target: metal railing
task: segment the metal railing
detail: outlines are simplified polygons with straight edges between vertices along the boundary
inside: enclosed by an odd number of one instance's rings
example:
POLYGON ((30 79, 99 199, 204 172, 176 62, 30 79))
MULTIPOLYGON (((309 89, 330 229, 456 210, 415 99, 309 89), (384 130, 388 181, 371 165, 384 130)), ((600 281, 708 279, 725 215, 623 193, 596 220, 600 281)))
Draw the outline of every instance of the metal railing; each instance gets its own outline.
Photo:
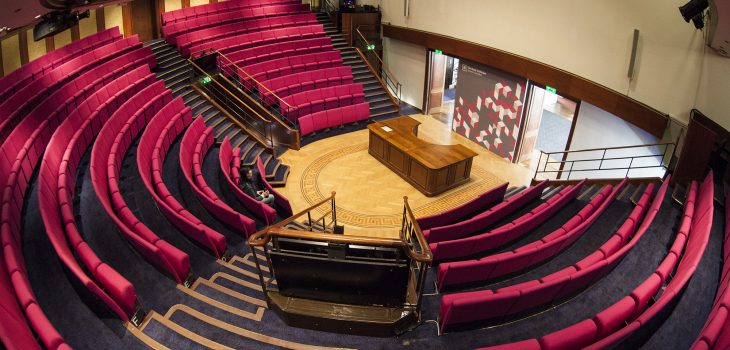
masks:
POLYGON ((248 242, 254 255, 254 261, 258 261, 257 252, 263 251, 270 266, 268 279, 257 262, 259 278, 264 294, 273 281, 274 277, 272 266, 269 255, 270 242, 276 247, 278 238, 290 238, 320 241, 331 243, 394 247, 401 248, 409 258, 409 265, 412 276, 410 280, 415 283, 411 291, 415 294, 406 299, 412 301, 411 305, 419 312, 427 274, 432 262, 433 257, 428 244, 409 205, 407 197, 404 197, 403 219, 398 239, 335 234, 326 232, 314 231, 311 226, 321 222, 323 231, 337 225, 336 206, 335 197, 336 193, 332 191, 331 196, 288 218, 266 228, 250 236, 248 242), (308 231, 288 230, 287 225, 304 216, 308 218, 308 231), (317 219, 312 219, 312 212, 321 212, 325 212, 317 219), (330 216, 331 220, 328 224, 324 218, 330 216))
POLYGON ((632 170, 647 169, 662 169, 663 173, 659 177, 663 177, 676 150, 677 142, 660 143, 645 145, 638 145, 550 152, 541 151, 533 179, 535 181, 548 179, 555 180, 571 180, 572 175, 574 180, 577 172, 581 178, 587 177, 591 178, 598 174, 597 178, 629 177, 632 170), (626 150, 636 155, 625 155, 626 150), (641 148, 649 151, 641 153, 641 148), (602 176, 608 174, 616 174, 612 176, 602 176), (649 163, 643 162, 647 158, 649 163))
MULTIPOLYGON (((196 66, 192 59, 188 59, 198 71, 207 74, 216 84, 216 88, 220 87, 224 91, 215 91, 215 98, 222 98, 227 105, 223 106, 229 108, 238 113, 244 109, 248 118, 242 118, 247 121, 246 127, 251 127, 269 143, 271 147, 284 146, 294 149, 299 149, 299 132, 295 127, 294 123, 290 121, 283 115, 282 110, 289 111, 292 106, 245 71, 223 54, 217 51, 209 51, 209 54, 216 55, 217 70, 220 74, 216 77, 212 77, 201 68, 196 66), (274 108, 267 108, 264 102, 260 97, 260 92, 266 92, 273 101, 274 108), (241 84, 238 77, 246 77, 252 84, 241 84), (231 96, 235 97, 231 102, 231 96), (233 103, 229 107, 228 103, 233 103)), ((196 52, 190 57, 198 57, 196 52)), ((238 114, 233 114, 238 118, 238 114)))
POLYGON ((392 101, 399 107, 402 99, 402 85, 377 53, 375 44, 372 43, 365 37, 360 29, 361 25, 357 27, 353 36, 353 46, 365 62, 368 67, 374 75, 384 87, 392 101))

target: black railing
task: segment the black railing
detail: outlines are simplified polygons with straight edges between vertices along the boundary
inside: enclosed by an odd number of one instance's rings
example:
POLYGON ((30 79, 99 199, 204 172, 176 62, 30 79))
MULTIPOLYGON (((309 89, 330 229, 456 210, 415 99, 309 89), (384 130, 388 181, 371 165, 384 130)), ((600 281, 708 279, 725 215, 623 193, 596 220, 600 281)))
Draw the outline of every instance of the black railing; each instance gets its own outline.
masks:
POLYGON ((632 170, 645 169, 660 169, 664 171, 658 177, 663 177, 676 150, 676 142, 639 145, 550 152, 541 151, 533 180, 537 181, 546 179, 557 180, 570 180, 572 175, 578 173, 581 178, 593 178, 597 175, 597 178, 630 177, 632 170), (627 151, 637 155, 623 155, 627 151), (648 150, 648 152, 642 152, 641 149, 648 150), (649 160, 648 164, 643 160, 649 160), (591 172, 596 174, 586 174, 591 172))

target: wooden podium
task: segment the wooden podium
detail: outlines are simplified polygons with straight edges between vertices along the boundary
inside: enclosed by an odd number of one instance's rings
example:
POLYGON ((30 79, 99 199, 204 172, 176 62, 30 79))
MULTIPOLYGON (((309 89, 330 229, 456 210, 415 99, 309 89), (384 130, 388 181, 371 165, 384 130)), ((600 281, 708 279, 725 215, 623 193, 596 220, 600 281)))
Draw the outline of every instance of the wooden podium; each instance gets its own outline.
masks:
POLYGON ((430 143, 417 137, 418 125, 422 124, 407 115, 380 122, 376 122, 369 125, 369 153, 400 176, 425 195, 429 197, 437 195, 462 184, 469 180, 473 157, 477 156, 477 153, 461 145, 439 145, 430 143))

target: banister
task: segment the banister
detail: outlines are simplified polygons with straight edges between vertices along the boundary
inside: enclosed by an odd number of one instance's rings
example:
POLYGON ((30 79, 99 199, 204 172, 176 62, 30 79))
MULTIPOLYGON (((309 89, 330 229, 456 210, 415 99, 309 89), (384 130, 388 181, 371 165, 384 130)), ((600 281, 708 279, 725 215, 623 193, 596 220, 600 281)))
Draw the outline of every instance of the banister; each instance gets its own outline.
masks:
POLYGON ((365 56, 363 52, 359 48, 353 47, 358 54, 363 60, 368 68, 373 74, 376 80, 383 86, 385 91, 388 95, 388 96, 394 104, 399 105, 399 98, 395 96, 391 93, 387 87, 387 85, 377 73, 365 56))
MULTIPOLYGON (((372 52, 373 54, 377 59, 385 70, 389 77, 393 80, 396 85, 400 85, 399 81, 397 79, 393 73, 392 73, 388 67, 383 61, 381 57, 375 52, 372 52)), ((360 30, 361 25, 360 25, 355 30, 361 39, 366 45, 370 45, 370 43, 364 36, 360 30)))
POLYGON ((244 73, 247 77, 255 82, 257 86, 263 87, 269 93, 276 98, 277 101, 282 102, 289 108, 293 107, 266 86, 240 67, 234 62, 229 59, 228 57, 216 50, 215 52, 221 57, 226 60, 229 64, 236 68, 234 70, 244 73))
POLYGON ((557 154, 575 153, 584 152, 588 152, 608 150, 625 149, 647 147, 651 147, 673 145, 677 144, 674 142, 668 142, 664 143, 659 143, 643 145, 619 146, 601 148, 597 148, 576 150, 563 151, 543 152, 543 153, 548 155, 557 154))

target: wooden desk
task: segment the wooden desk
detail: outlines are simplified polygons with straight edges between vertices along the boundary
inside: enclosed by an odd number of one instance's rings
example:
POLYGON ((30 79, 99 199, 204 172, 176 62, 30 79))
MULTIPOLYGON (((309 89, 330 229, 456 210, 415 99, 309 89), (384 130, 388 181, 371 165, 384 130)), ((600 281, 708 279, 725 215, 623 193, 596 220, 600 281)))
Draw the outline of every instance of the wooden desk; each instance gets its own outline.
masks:
POLYGON ((461 145, 438 145, 427 142, 417 137, 418 126, 421 122, 406 116, 402 116, 394 119, 373 123, 368 126, 369 131, 369 153, 400 176, 425 195, 429 197, 437 195, 462 184, 469 180, 473 157, 477 156, 477 153, 461 145), (383 127, 391 128, 387 132, 383 127))

